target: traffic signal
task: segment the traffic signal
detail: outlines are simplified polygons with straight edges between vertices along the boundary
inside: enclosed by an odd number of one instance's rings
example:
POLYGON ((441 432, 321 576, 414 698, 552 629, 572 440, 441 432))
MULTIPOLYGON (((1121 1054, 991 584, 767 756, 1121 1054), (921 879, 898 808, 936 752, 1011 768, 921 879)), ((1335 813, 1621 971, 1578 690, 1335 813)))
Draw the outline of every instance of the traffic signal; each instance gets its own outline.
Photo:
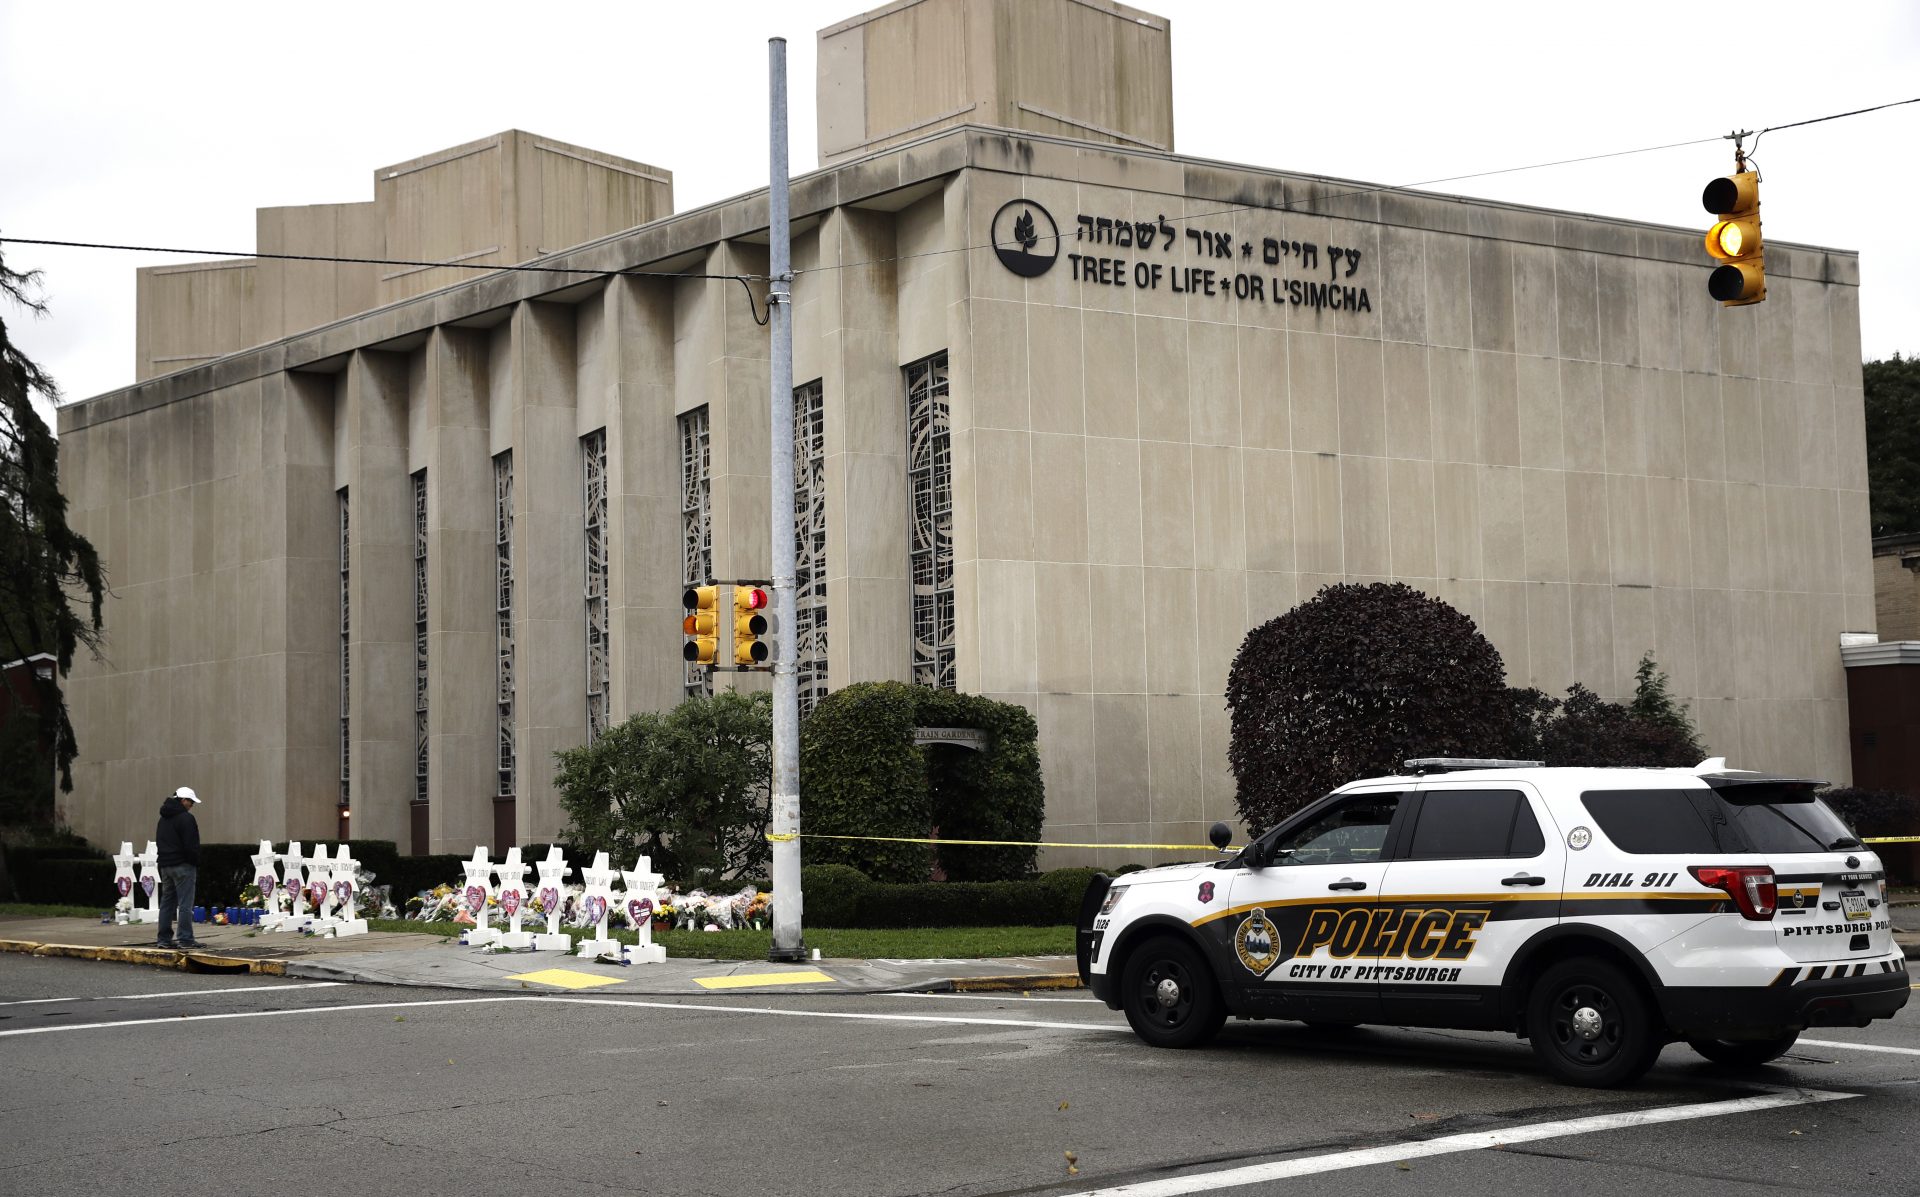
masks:
POLYGON ((1713 180, 1705 187, 1702 197, 1703 206, 1718 218, 1705 237, 1706 252, 1721 263, 1709 274, 1708 293, 1725 306, 1739 306, 1763 301, 1766 297, 1757 172, 1746 170, 1713 180))
POLYGON ((770 604, 770 596, 766 590, 755 586, 735 585, 732 589, 734 611, 733 660, 736 667, 751 667, 765 664, 770 654, 769 644, 762 638, 768 631, 769 627, 766 611, 770 604))
POLYGON ((683 647, 683 660, 704 665, 715 665, 718 648, 719 619, 718 604, 718 587, 713 585, 686 588, 683 594, 683 607, 687 610, 683 620, 683 632, 688 638, 683 647))

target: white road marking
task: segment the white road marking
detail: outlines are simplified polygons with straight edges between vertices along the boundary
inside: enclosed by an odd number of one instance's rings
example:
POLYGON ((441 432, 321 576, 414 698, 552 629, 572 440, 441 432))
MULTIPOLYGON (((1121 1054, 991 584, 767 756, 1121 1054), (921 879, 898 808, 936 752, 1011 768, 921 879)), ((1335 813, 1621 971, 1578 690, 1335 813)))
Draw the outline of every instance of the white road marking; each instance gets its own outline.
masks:
POLYGON ((0 1007, 32 1004, 75 1003, 94 1001, 146 1000, 179 997, 275 991, 288 991, 343 986, 347 982, 324 981, 303 983, 219 988, 126 995, 92 995, 85 997, 66 997, 19 1000, 0 1002, 0 1007))
POLYGON ((986 1026, 1110 1033, 1132 1033, 1125 1025, 925 1015, 800 1010, 701 1003, 515 994, 485 997, 424 1000, 213 1013, 149 1019, 118 1020, 90 1023, 61 1024, 0 1030, 0 1037, 59 1033, 133 1026, 171 1026, 201 1021, 290 1016, 294 1015, 515 1002, 540 1002, 577 1005, 626 1006, 639 1008, 868 1021, 986 1026))
POLYGON ((1920 1056, 1920 1049, 1875 1045, 1856 1042, 1807 1039, 1802 1038, 1796 1041, 1796 1047, 1800 1045, 1859 1050, 1863 1051, 1920 1056))
POLYGON ((1080 1003, 1101 1004, 1097 998, 1066 998, 997 994, 903 992, 875 996, 894 998, 911 998, 953 1000, 1001 1001, 1019 1001, 1045 1003, 1080 1003))
POLYGON ((1379 1146, 1079 1192, 1072 1197, 1170 1197, 1386 1163, 1465 1152, 1562 1137, 1853 1098, 1860 1094, 1813 1090, 1792 1090, 1736 1100, 1665 1107, 1570 1119, 1379 1146))

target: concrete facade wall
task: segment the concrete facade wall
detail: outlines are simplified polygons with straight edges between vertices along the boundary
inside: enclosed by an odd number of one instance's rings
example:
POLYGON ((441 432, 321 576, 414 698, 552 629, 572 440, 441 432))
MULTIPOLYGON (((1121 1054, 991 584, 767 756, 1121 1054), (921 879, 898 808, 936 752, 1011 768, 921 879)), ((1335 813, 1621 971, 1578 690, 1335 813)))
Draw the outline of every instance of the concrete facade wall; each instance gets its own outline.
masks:
MULTIPOLYGON (((256 212, 256 248, 262 254, 466 263, 470 266, 514 264, 667 216, 672 210, 672 175, 662 169, 518 130, 510 131, 376 170, 372 202, 263 208, 256 212)), ((466 280, 476 273, 472 268, 382 265, 372 261, 314 261, 263 257, 140 269, 137 273, 136 379, 152 378, 466 280)))
MULTIPOLYGON (((795 180, 795 383, 822 380, 825 410, 830 684, 910 676, 905 364, 950 354, 958 686, 1026 705, 1039 721, 1051 839, 1201 843, 1206 822, 1233 814, 1223 679, 1245 630, 1338 580, 1405 579, 1470 613, 1502 651, 1513 683, 1625 695, 1640 654, 1653 649, 1713 750, 1741 765, 1847 778, 1847 725, 1838 633, 1873 625, 1854 256, 1770 245, 1768 302, 1737 310, 1711 304, 1692 233, 1444 197, 1354 191, 1349 184, 968 127, 795 180), (1061 229, 1060 259, 1030 279, 998 261, 994 219, 1040 207, 1061 229), (1366 311, 1271 302, 1293 282, 1327 284, 1366 290, 1366 311), (1234 278, 1258 275, 1264 293, 1235 297, 1234 278)), ((210 837, 331 836, 337 820, 339 744, 338 496, 350 491, 352 826, 356 835, 409 841, 413 787, 412 472, 428 477, 430 849, 464 851, 489 831, 494 809, 493 454, 513 453, 517 759, 511 825, 523 843, 560 831, 551 753, 585 739, 581 438, 604 427, 608 443, 613 719, 679 699, 680 414, 706 406, 711 428, 715 575, 766 576, 769 442, 764 288, 727 278, 617 277, 559 287, 555 276, 500 272, 61 410, 75 518, 113 570, 108 661, 79 665, 71 693, 83 751, 66 817, 91 839, 125 838, 151 818, 149 798, 181 783, 209 792, 210 837)), ((765 195, 755 195, 672 217, 544 260, 588 272, 649 268, 672 274, 764 274, 765 195)))
POLYGON ((1872 562, 1877 628, 1881 641, 1920 640, 1920 537, 1908 538, 1885 538, 1890 542, 1909 539, 1912 543, 1888 543, 1876 546, 1872 562))
POLYGON ((1165 18, 1107 0, 901 0, 819 31, 817 124, 822 165, 829 165, 965 124, 987 125, 1127 146, 1171 150, 1174 144, 1170 26, 1165 18))

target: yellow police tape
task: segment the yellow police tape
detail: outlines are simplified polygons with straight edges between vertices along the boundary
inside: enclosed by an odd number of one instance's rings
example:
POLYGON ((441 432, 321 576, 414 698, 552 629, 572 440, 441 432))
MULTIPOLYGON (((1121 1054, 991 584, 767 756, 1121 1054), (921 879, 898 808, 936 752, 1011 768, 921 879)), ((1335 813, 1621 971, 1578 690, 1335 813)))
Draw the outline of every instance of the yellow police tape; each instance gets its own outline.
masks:
MULTIPOLYGON (((891 837, 767 832, 764 837, 770 842, 787 842, 804 838, 849 841, 906 843, 960 846, 1022 846, 1076 848, 1106 848, 1143 850, 1214 851, 1212 845, 1149 843, 1094 843, 1035 841, 1012 841, 934 838, 928 837, 891 837)), ((1868 844, 1920 842, 1920 836, 1868 837, 1861 842, 1868 844)))
POLYGON ((798 839, 818 839, 852 841, 908 843, 956 846, 1018 846, 1082 848, 1215 851, 1210 845, 1148 843, 1083 843, 1040 841, 1008 841, 936 838, 860 836, 805 833, 781 833, 767 832, 765 838, 771 842, 787 842, 798 839))

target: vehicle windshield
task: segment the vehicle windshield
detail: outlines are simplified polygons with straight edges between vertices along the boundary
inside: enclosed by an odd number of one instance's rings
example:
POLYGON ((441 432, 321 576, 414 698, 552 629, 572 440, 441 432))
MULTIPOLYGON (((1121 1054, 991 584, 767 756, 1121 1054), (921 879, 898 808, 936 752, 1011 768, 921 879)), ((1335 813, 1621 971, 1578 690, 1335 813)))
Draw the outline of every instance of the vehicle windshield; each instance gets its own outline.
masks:
POLYGON ((1781 787, 1744 787, 1714 791, 1732 823, 1757 852, 1802 852, 1862 848, 1861 842, 1832 809, 1807 790, 1781 787))

